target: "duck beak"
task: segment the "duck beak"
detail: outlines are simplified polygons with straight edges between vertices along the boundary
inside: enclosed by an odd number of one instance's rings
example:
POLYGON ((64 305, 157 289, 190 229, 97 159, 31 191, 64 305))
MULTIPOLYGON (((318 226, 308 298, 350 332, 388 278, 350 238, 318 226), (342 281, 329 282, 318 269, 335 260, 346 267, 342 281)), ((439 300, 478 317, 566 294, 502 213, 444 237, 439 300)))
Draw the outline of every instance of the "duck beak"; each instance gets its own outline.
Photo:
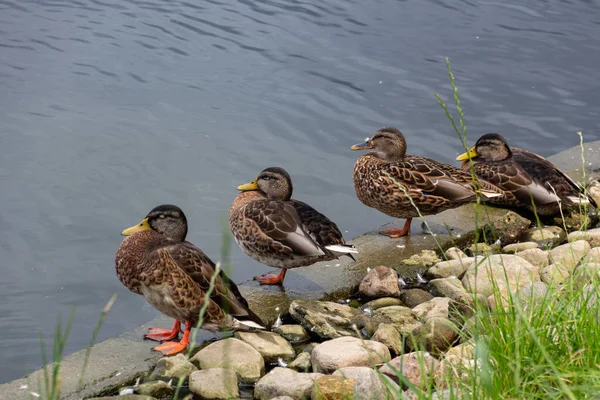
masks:
POLYGON ((462 154, 457 157, 456 160, 461 161, 462 161, 474 158, 478 156, 477 151, 476 153, 475 147, 472 147, 469 151, 462 154))
POLYGON ((351 145, 351 150, 362 150, 373 149, 374 147, 371 140, 370 139, 362 143, 353 145, 352 147, 351 145))
POLYGON ((242 185, 237 186, 237 190, 244 191, 250 191, 257 190, 258 188, 257 182, 258 181, 254 180, 250 182, 242 185))
POLYGON ((146 218, 143 220, 138 224, 122 231, 121 235, 125 236, 129 236, 137 232, 151 230, 151 228, 148 221, 148 218, 146 218))

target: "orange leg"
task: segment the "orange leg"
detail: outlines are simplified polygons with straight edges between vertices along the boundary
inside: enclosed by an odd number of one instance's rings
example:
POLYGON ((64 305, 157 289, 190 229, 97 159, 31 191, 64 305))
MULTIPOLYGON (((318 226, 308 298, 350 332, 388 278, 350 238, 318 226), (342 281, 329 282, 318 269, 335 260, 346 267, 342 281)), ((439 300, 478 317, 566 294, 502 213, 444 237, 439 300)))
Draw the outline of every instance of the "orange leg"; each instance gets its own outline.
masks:
POLYGON ((254 280, 258 280, 261 285, 267 285, 282 284, 285 277, 287 271, 286 269, 282 269, 280 273, 278 275, 272 274, 267 274, 259 276, 254 277, 254 280))
POLYGON ((143 338, 158 341, 168 341, 176 338, 179 334, 181 330, 180 325, 180 321, 176 320, 171 330, 159 328, 149 328, 147 333, 143 338))
POLYGON ((412 218, 407 218, 404 225, 403 229, 393 228, 388 228, 383 230, 379 232, 380 234, 388 236, 391 238, 398 238, 409 234, 410 232, 410 228, 412 220, 412 218))
POLYGON ((183 336, 180 342, 165 342, 160 345, 153 348, 153 350, 157 351, 161 351, 165 355, 170 355, 178 353, 182 351, 186 348, 189 343, 189 338, 192 326, 191 322, 186 322, 186 328, 183 336))

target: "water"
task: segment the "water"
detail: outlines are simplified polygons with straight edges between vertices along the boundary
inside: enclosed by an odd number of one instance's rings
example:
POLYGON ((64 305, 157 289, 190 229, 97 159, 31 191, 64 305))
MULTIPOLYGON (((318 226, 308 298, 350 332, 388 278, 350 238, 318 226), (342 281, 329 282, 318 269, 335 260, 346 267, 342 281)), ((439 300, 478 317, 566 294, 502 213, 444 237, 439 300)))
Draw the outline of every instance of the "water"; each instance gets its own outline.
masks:
MULTIPOLYGON (((0 283, 0 381, 11 380, 40 365, 39 332, 50 338, 59 314, 65 317, 74 303, 77 309, 67 353, 85 347, 104 304, 115 291, 120 295, 97 339, 114 336, 151 319, 158 313, 124 288, 115 276, 113 261, 122 229, 138 222, 151 208, 162 203, 176 203, 187 213, 191 228, 189 238, 215 259, 219 256, 221 221, 236 193, 235 186, 251 180, 266 166, 284 166, 294 178, 296 197, 308 202, 339 223, 348 239, 389 219, 361 205, 352 191, 351 170, 357 154, 348 148, 384 125, 395 125, 406 133, 410 152, 451 163, 460 150, 456 137, 431 91, 436 90, 448 100, 451 93, 443 59, 451 57, 472 141, 485 131, 502 131, 516 144, 548 155, 578 144, 577 129, 589 140, 600 139, 597 72, 600 61, 598 3, 587 1, 358 1, 354 0, 258 1, 6 0, 0 0, 0 253, 2 276, 0 283)), ((267 270, 234 248, 235 280, 241 282, 267 270)))

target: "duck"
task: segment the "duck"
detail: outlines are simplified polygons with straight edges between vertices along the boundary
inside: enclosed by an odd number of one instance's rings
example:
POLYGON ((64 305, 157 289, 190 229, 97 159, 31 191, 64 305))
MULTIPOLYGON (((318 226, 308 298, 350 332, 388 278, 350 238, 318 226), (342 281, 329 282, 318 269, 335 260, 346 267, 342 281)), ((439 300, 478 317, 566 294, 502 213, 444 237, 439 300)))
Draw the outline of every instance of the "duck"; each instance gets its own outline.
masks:
POLYGON ((516 147, 511 148, 505 137, 497 133, 488 133, 481 136, 472 148, 455 159, 462 162, 461 169, 469 171, 471 167, 469 160, 472 160, 474 171, 477 176, 512 194, 512 198, 489 199, 491 203, 522 207, 543 216, 555 215, 561 212, 562 207, 570 208, 577 204, 590 204, 597 209, 597 204, 585 194, 585 189, 545 158, 535 153, 516 147))
POLYGON ((221 270, 217 270, 214 262, 197 247, 186 240, 188 229, 187 219, 183 211, 175 205, 165 204, 153 208, 140 223, 122 231, 124 238, 115 256, 115 263, 117 276, 121 283, 134 293, 141 295, 155 308, 162 313, 175 319, 172 329, 150 328, 144 338, 163 342, 152 349, 167 355, 175 354, 185 349, 189 343, 191 329, 197 325, 201 307, 208 301, 201 328, 214 332, 226 330, 243 330, 247 331, 265 329, 265 324, 249 307, 247 301, 243 298, 234 282, 221 270), (207 299, 210 281, 217 274, 213 291, 207 299), (186 324, 181 341, 171 341, 177 338, 181 331, 181 323, 186 324))
POLYGON ((229 217, 229 226, 235 240, 245 254, 257 261, 268 266, 282 269, 279 274, 266 274, 253 278, 263 285, 283 284, 287 269, 311 265, 315 262, 333 260, 345 255, 353 259, 352 255, 359 252, 354 246, 346 243, 341 232, 335 223, 308 204, 292 198, 293 188, 291 177, 282 167, 270 167, 261 171, 257 178, 249 183, 236 187, 240 192, 233 201, 229 217))
POLYGON ((394 218, 406 218, 403 229, 393 228, 382 229, 379 233, 394 238, 409 235, 412 219, 419 216, 433 215, 477 200, 479 194, 484 199, 503 196, 503 191, 488 182, 478 179, 476 184, 470 174, 451 165, 441 163, 429 158, 406 154, 407 146, 404 134, 396 127, 382 127, 364 142, 351 146, 351 150, 375 150, 362 155, 355 162, 353 172, 353 186, 358 199, 364 204, 394 218))

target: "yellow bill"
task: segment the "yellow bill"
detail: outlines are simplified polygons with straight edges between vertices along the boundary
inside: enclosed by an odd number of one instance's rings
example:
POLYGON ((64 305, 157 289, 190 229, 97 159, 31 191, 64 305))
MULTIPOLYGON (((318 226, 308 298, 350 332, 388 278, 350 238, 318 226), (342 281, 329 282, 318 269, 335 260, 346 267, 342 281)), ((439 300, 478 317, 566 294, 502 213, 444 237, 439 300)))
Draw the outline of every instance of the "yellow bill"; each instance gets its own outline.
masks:
POLYGON ((138 224, 127 229, 123 230, 121 234, 124 236, 129 236, 137 232, 151 230, 151 228, 148 222, 148 218, 146 218, 143 220, 138 224))
POLYGON ((477 157, 478 155, 475 149, 475 147, 472 147, 469 151, 462 154, 457 157, 456 160, 461 161, 468 160, 468 159, 477 157))
POLYGON ((250 191, 257 190, 258 188, 257 182, 258 181, 254 180, 250 182, 242 185, 237 186, 237 190, 244 191, 250 191))

